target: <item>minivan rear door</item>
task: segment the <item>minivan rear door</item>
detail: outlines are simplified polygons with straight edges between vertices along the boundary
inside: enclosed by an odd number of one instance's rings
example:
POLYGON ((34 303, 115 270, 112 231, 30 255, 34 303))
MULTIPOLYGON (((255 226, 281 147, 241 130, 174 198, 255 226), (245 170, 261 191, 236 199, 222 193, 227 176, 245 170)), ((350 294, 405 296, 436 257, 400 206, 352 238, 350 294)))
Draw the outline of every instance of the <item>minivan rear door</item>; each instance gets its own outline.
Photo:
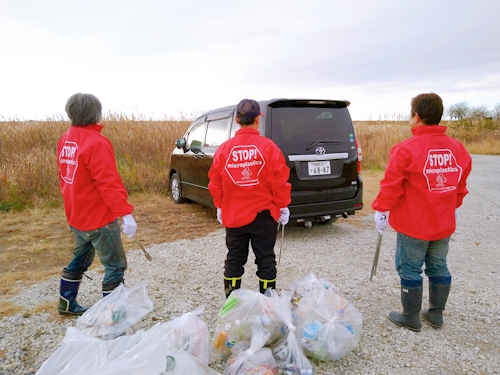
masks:
POLYGON ((356 152, 354 128, 347 108, 348 102, 343 101, 281 100, 269 104, 271 110, 266 115, 266 122, 271 133, 270 137, 281 149, 290 168, 290 182, 292 186, 292 205, 319 203, 325 202, 332 199, 332 193, 336 200, 352 199, 358 192, 357 156, 356 152))

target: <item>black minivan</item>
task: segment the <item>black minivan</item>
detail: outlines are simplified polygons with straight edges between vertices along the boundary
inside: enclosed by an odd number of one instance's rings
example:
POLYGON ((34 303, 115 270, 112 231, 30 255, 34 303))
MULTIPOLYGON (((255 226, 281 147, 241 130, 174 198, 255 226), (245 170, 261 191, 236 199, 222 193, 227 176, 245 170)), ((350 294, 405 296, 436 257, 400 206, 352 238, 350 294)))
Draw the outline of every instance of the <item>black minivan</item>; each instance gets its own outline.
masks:
MULTIPOLYGON (((361 149, 357 141, 351 118, 347 108, 350 102, 338 100, 272 99, 258 102, 264 115, 260 121, 259 130, 261 134, 273 140, 279 147, 283 153, 290 171, 289 181, 292 185, 290 211, 290 218, 305 222, 310 225, 312 221, 323 222, 334 221, 341 216, 345 218, 363 208, 362 196, 363 192, 362 180, 359 173, 361 166, 361 149)), ((235 105, 209 111, 200 116, 192 123, 184 136, 176 141, 176 147, 170 156, 170 188, 173 200, 180 204, 185 198, 213 208, 213 199, 208 190, 208 173, 217 147, 234 135, 239 128, 235 120, 235 105)))

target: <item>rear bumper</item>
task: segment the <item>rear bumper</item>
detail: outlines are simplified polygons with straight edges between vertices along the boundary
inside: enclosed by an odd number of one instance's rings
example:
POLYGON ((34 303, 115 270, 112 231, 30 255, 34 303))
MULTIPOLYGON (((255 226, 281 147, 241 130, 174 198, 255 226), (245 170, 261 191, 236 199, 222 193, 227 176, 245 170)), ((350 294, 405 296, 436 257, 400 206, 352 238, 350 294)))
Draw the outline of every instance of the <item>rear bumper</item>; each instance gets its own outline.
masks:
POLYGON ((350 199, 342 200, 335 200, 318 203, 294 204, 293 199, 290 205, 288 206, 290 211, 290 219, 298 219, 311 218, 321 216, 330 215, 332 216, 345 214, 350 215, 354 215, 356 210, 361 210, 363 207, 363 184, 361 179, 359 176, 359 188, 356 196, 350 199))

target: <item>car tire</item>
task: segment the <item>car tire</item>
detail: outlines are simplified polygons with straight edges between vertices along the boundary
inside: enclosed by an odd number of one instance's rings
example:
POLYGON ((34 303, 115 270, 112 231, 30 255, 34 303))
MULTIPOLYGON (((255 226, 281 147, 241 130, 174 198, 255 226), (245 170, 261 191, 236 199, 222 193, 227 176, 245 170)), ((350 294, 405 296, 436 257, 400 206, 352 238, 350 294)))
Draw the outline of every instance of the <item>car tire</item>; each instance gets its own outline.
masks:
POLYGON ((179 204, 183 202, 180 180, 176 172, 171 176, 170 183, 170 189, 172 198, 175 203, 179 204))

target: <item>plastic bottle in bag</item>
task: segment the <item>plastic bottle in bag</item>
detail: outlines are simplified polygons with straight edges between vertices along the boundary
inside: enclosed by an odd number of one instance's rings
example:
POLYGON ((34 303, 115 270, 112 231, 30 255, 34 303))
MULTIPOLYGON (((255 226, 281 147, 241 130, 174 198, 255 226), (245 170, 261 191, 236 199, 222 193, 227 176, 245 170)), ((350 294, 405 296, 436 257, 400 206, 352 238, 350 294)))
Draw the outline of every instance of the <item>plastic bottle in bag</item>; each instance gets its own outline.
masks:
POLYGON ((236 293, 231 293, 226 301, 226 302, 222 308, 219 312, 219 315, 222 316, 229 312, 230 311, 238 304, 239 300, 239 299, 236 295, 236 293))
POLYGON ((316 320, 311 323, 312 324, 306 325, 305 324, 303 331, 302 340, 306 345, 312 342, 317 336, 322 324, 316 320))
POLYGON ((240 320, 236 320, 234 326, 226 325, 226 329, 228 326, 230 327, 226 341, 226 345, 228 348, 232 348, 236 343, 237 342, 241 340, 242 329, 240 320))
POLYGON ((224 328, 220 330, 219 334, 215 340, 214 345, 214 346, 217 350, 222 351, 226 345, 227 339, 231 328, 230 324, 227 324, 224 328))

